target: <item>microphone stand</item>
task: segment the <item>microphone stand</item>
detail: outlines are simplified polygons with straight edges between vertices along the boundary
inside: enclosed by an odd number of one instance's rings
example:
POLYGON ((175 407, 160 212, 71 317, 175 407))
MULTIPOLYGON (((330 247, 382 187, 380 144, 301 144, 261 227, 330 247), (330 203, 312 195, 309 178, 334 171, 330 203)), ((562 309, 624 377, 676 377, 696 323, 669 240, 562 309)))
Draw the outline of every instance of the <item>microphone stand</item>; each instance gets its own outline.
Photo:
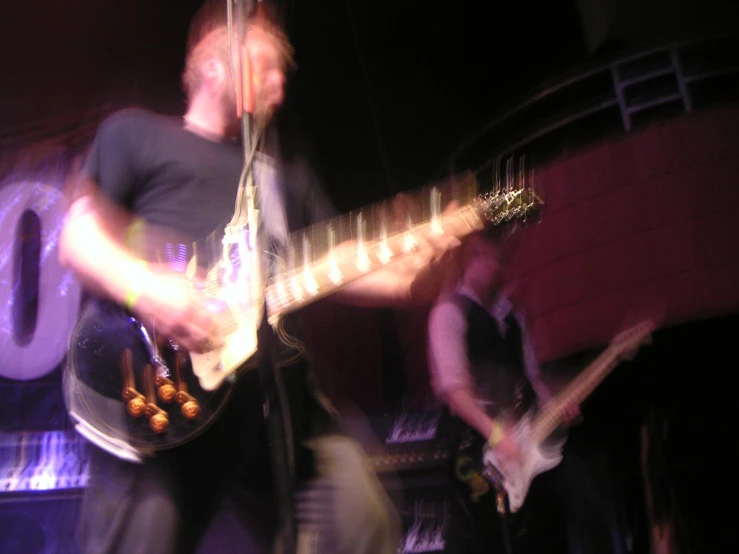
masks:
MULTIPOLYGON (((256 209, 256 187, 254 181, 253 163, 257 145, 265 130, 266 122, 257 122, 257 128, 255 133, 253 115, 255 102, 249 58, 245 48, 246 26, 247 17, 253 13, 253 0, 227 0, 229 45, 232 73, 236 87, 237 108, 240 114, 244 162, 237 198, 236 210, 228 230, 233 225, 236 231, 247 227, 252 273, 252 299, 260 299, 263 295, 261 260, 261 247, 257 235, 259 230, 258 213, 256 209), (237 48, 238 55, 234 56, 234 44, 237 48), (238 60, 237 67, 233 67, 234 60, 238 60), (242 211, 245 204, 246 214, 242 211)), ((257 332, 257 341, 259 353, 258 369, 263 390, 266 432, 271 446, 271 452, 275 495, 277 499, 281 526, 278 532, 283 554, 294 554, 297 550, 298 535, 293 494, 295 481, 294 458, 294 449, 288 401, 284 382, 279 371, 279 353, 272 327, 266 322, 266 309, 257 332)))
POLYGON ((235 81, 237 89, 237 111, 240 112, 242 137, 245 159, 247 163, 247 171, 251 171, 250 157, 253 135, 253 94, 251 88, 250 66, 244 48, 246 32, 246 20, 253 10, 253 0, 228 0, 228 7, 229 37, 231 41, 230 53, 233 59, 234 42, 237 49, 237 71, 235 77, 235 81), (236 24, 234 29, 234 18, 236 24))
MULTIPOLYGON (((236 108, 239 115, 244 156, 244 164, 240 178, 234 215, 229 226, 240 229, 249 228, 249 248, 253 251, 257 249, 256 232, 258 228, 255 207, 255 187, 253 175, 253 163, 258 137, 254 137, 254 123, 253 119, 254 103, 251 72, 248 55, 245 50, 246 20, 251 10, 252 0, 227 0, 229 57, 229 65, 235 88, 237 104, 236 108)), ((258 263, 258 259, 253 261, 258 263)))

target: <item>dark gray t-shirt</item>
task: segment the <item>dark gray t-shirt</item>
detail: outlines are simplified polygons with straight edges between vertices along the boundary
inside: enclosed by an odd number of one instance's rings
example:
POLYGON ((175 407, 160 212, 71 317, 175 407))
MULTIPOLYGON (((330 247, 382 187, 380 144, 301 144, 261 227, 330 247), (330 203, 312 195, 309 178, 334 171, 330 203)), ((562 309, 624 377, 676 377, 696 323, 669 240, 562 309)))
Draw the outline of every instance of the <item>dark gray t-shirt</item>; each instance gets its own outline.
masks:
MULTIPOLYGON (((157 115, 141 109, 127 109, 112 115, 101 125, 85 164, 85 172, 98 183, 107 196, 150 224, 174 231, 187 242, 202 241, 228 222, 234 212, 236 195, 243 162, 242 146, 234 142, 214 142, 184 129, 181 119, 157 115)), ((331 216, 336 212, 318 184, 308 165, 299 159, 285 163, 274 163, 276 183, 290 232, 331 216)), ((277 162, 283 162, 274 146, 271 153, 277 162)), ((269 219, 270 215, 263 210, 262 217, 269 219)))

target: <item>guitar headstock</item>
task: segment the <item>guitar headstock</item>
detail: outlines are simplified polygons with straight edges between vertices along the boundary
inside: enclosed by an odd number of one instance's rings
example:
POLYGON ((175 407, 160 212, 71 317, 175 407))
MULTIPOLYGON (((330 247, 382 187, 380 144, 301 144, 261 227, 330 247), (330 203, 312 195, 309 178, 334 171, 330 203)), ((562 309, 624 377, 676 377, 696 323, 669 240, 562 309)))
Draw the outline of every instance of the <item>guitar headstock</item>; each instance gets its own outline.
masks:
POLYGON ((476 201, 478 210, 481 216, 493 226, 504 226, 506 234, 511 233, 518 228, 533 224, 539 220, 541 209, 544 204, 540 194, 536 191, 533 181, 533 173, 527 174, 525 169, 524 158, 520 159, 517 171, 513 166, 513 158, 506 163, 505 175, 502 177, 497 163, 492 190, 477 197, 476 201))
POLYGON ((651 341, 651 334, 655 328, 654 322, 650 320, 646 320, 618 334, 611 342, 609 348, 616 351, 619 358, 627 360, 633 359, 639 348, 644 344, 649 344, 651 341))

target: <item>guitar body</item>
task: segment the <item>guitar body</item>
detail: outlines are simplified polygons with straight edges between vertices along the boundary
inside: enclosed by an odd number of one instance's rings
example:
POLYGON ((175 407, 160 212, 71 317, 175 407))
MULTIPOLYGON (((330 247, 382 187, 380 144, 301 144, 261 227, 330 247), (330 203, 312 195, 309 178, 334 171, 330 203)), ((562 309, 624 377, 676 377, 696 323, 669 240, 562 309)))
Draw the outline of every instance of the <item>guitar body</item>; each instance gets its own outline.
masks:
POLYGON ((504 460, 491 448, 486 443, 483 447, 483 474, 505 490, 508 497, 510 513, 515 513, 520 509, 524 502, 534 478, 538 475, 556 467, 563 459, 562 451, 564 441, 548 444, 538 444, 531 438, 531 428, 532 414, 527 414, 514 427, 514 439, 519 446, 521 457, 519 463, 511 463, 504 460))
POLYGON ((516 513, 524 503, 534 477, 555 468, 563 459, 564 440, 557 440, 551 435, 562 422, 563 410, 568 405, 582 403, 613 369, 620 359, 629 359, 643 343, 649 343, 654 324, 651 320, 646 320, 619 333, 602 354, 585 369, 539 412, 530 411, 514 425, 512 438, 517 443, 520 453, 520 459, 516 461, 503 460, 487 443, 478 446, 484 440, 475 432, 476 440, 466 440, 465 459, 472 461, 468 465, 478 464, 479 479, 474 480, 457 472, 458 478, 474 484, 473 499, 484 486, 480 484, 481 479, 508 495, 510 513, 516 513), (474 448, 478 452, 470 454, 470 448, 474 448), (482 461, 474 460, 478 455, 482 461))
POLYGON ((189 355, 168 345, 160 345, 152 352, 151 337, 130 314, 110 302, 90 299, 83 308, 72 336, 64 376, 64 400, 78 431, 98 446, 123 459, 138 461, 158 450, 168 449, 191 440, 205 430, 224 408, 232 390, 232 379, 221 380, 221 385, 213 390, 206 390, 193 370, 189 355))

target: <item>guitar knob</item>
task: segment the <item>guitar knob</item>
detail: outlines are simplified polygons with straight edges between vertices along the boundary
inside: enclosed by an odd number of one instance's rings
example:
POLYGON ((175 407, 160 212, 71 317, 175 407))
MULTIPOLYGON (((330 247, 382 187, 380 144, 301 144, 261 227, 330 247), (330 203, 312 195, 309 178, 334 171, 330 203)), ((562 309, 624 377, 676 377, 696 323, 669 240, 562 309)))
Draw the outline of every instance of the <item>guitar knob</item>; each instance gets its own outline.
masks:
POLYGON ((140 396, 129 399, 126 405, 127 411, 132 417, 137 418, 141 416, 145 411, 146 407, 146 403, 143 396, 140 396))
POLYGON ((184 403, 181 408, 181 412, 184 417, 189 420, 194 420, 198 415, 200 411, 199 405, 196 400, 191 400, 184 403))
POLYGON ((160 386, 157 391, 158 396, 163 402, 170 403, 174 401, 176 396, 177 392, 175 388, 172 384, 166 383, 160 386))
POLYGON ((150 417, 149 422, 151 428, 155 433, 159 434, 163 433, 168 428, 169 422, 166 412, 160 410, 159 413, 154 414, 150 417))

